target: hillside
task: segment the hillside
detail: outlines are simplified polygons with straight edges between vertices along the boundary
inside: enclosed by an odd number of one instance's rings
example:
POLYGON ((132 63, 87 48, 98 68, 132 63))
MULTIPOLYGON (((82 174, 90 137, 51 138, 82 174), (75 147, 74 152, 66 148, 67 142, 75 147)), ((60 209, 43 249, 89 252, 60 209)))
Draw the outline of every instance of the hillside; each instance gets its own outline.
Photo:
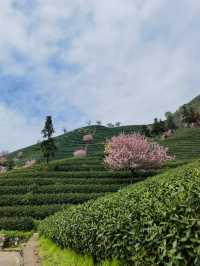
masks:
POLYGON ((196 111, 200 112, 200 95, 196 97, 191 101, 187 104, 186 105, 193 107, 196 111))
MULTIPOLYGON (((123 171, 115 172, 105 169, 103 162, 103 156, 105 139, 122 132, 130 133, 134 131, 141 131, 140 127, 128 126, 130 127, 108 128, 96 126, 73 131, 57 138, 56 139, 59 149, 56 155, 57 160, 51 161, 47 171, 43 164, 36 165, 31 169, 23 169, 13 171, 0 175, 0 228, 9 229, 31 229, 34 225, 34 220, 39 220, 44 218, 70 204, 78 204, 101 196, 109 192, 115 192, 131 183, 140 181, 147 177, 150 173, 137 173, 133 180, 130 172, 123 171), (88 147, 89 155, 85 159, 73 158, 72 154, 74 150, 83 146, 82 138, 84 133, 92 130, 96 130, 94 141, 88 147)), ((176 155, 176 162, 169 165, 170 167, 200 157, 200 129, 192 129, 178 129, 174 136, 166 140, 159 141, 161 144, 169 148, 170 153, 176 155)), ((40 152, 37 145, 23 149, 23 160, 30 158, 41 158, 40 152)), ((11 155, 16 157, 16 154, 11 155)))
POLYGON ((29 230, 33 228, 35 220, 39 220, 44 218, 70 204, 79 204, 91 199, 99 197, 109 192, 115 192, 131 183, 145 179, 145 174, 137 176, 133 179, 129 172, 114 172, 106 170, 101 159, 92 157, 77 159, 72 158, 53 162, 49 165, 48 171, 44 170, 44 166, 40 165, 29 170, 21 170, 13 171, 0 175, 0 229, 4 229, 11 230, 15 229, 22 230, 29 230))
MULTIPOLYGON (((95 158, 101 158, 103 157, 105 141, 115 135, 117 135, 123 132, 126 133, 141 132, 143 126, 128 126, 112 128, 109 128, 101 126, 92 126, 75 130, 55 138, 58 150, 54 159, 56 160, 69 158, 73 156, 73 153, 76 149, 84 147, 84 143, 82 139, 85 132, 95 132, 94 139, 92 143, 88 145, 88 156, 95 158)), ((160 144, 165 146, 169 148, 169 152, 173 155, 175 155, 177 160, 188 160, 195 159, 200 157, 200 128, 182 128, 178 129, 174 135, 168 139, 164 140, 159 140, 160 144)), ((23 152, 23 156, 20 160, 20 163, 23 163, 27 160, 32 159, 36 159, 42 162, 42 153, 41 155, 39 144, 24 148, 26 149, 19 150, 23 152)), ((19 151, 17 151, 9 155, 13 158, 16 157, 19 151)))
MULTIPOLYGON (((122 132, 127 133, 137 132, 141 132, 142 126, 123 126, 114 128, 110 128, 103 126, 91 126, 87 127, 81 128, 75 130, 59 136, 55 138, 58 150, 54 159, 62 159, 72 157, 74 150, 84 147, 85 143, 83 141, 83 136, 88 133, 94 133, 94 140, 88 147, 88 156, 98 156, 102 157, 104 148, 104 145, 106 138, 109 138, 122 132)), ((30 159, 35 159, 39 160, 43 157, 40 151, 40 144, 34 145, 21 150, 19 150, 11 154, 11 158, 15 158, 19 152, 23 152, 23 156, 21 160, 23 162, 30 159)))
POLYGON ((200 128, 185 128, 181 129, 178 129, 175 134, 171 138, 164 140, 160 141, 160 144, 168 148, 169 148, 169 152, 174 155, 175 155, 177 160, 187 160, 185 161, 192 159, 200 158, 200 128))
POLYGON ((192 107, 196 112, 200 113, 200 95, 194 98, 194 99, 180 107, 174 114, 174 119, 178 125, 180 124, 182 109, 183 111, 183 106, 190 107, 192 107))
MULTIPOLYGON (((101 196, 109 192, 115 192, 131 183, 135 183, 144 179, 152 173, 136 173, 135 178, 131 178, 131 173, 126 171, 120 171, 114 172, 104 168, 103 160, 105 141, 115 135, 118 135, 123 132, 125 133, 142 132, 142 126, 126 126, 111 128, 100 126, 91 126, 78 129, 59 136, 55 138, 58 150, 54 159, 46 169, 43 163, 42 155, 40 151, 40 143, 10 154, 10 158, 16 158, 20 151, 22 154, 18 162, 19 165, 24 164, 27 160, 34 159, 41 163, 30 169, 21 169, 5 173, 0 175, 0 228, 9 229, 31 229, 34 225, 34 221, 42 219, 70 204, 78 204, 101 196), (83 136, 88 133, 92 133, 94 137, 93 141, 88 145, 88 157, 80 159, 78 158, 73 158, 73 152, 78 149, 84 147, 83 136)), ((174 135, 165 140, 157 139, 160 144, 169 148, 169 153, 176 156, 176 161, 167 165, 167 167, 173 167, 195 159, 200 158, 200 128, 181 128, 176 131, 174 135)), ((198 102, 198 96, 194 103, 198 102)))

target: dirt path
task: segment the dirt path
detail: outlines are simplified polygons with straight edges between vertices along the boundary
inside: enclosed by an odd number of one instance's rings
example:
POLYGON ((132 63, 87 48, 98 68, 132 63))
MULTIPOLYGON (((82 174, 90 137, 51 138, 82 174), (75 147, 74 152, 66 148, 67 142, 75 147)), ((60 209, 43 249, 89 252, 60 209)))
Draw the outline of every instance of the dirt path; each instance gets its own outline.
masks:
POLYGON ((0 254, 0 266, 23 266, 23 261, 22 257, 19 252, 5 252, 1 251, 0 254))
POLYGON ((40 265, 39 261, 38 252, 37 254, 38 242, 38 234, 34 234, 30 240, 29 240, 27 244, 24 248, 23 250, 24 266, 38 266, 40 265))
POLYGON ((21 252, 5 251, 0 251, 0 266, 40 266, 39 259, 37 251, 38 247, 38 234, 34 234, 24 247, 22 252, 23 256, 19 253, 21 252))

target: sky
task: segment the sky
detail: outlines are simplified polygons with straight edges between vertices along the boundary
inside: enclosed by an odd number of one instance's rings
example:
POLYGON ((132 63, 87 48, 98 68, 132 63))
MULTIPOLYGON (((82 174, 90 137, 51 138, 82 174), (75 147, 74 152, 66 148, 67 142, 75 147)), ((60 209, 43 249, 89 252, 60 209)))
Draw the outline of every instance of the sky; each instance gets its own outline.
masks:
POLYGON ((41 131, 46 115, 52 115, 57 134, 61 133, 63 128, 69 130, 86 125, 89 120, 93 122, 99 120, 104 123, 120 121, 124 124, 142 124, 151 122, 156 117, 163 118, 166 111, 174 111, 181 105, 200 94, 200 36, 199 32, 200 24, 200 0, 179 0, 173 1, 163 0, 37 0, 0 0, 0 150, 7 150, 12 151, 25 146, 36 143, 41 137, 41 131))

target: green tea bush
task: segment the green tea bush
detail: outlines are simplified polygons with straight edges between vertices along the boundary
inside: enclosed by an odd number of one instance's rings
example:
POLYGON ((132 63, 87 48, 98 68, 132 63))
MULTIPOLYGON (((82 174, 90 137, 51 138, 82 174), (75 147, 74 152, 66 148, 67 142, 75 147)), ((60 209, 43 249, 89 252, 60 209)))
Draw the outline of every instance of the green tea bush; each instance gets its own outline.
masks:
POLYGON ((9 173, 1 175, 0 176, 0 182, 5 182, 5 178, 9 179, 10 178, 14 179, 23 178, 27 179, 32 178, 30 179, 37 178, 65 178, 113 178, 111 177, 116 178, 145 177, 155 174, 155 172, 135 172, 133 176, 129 171, 82 171, 62 172, 48 172, 30 171, 32 172, 27 172, 9 173))
POLYGON ((57 205, 49 205, 33 206, 29 205, 21 206, 10 206, 0 207, 0 217, 30 217, 38 220, 43 219, 48 216, 53 214, 57 211, 61 210, 65 207, 57 203, 57 205))
POLYGON ((122 185, 114 184, 110 185, 100 184, 91 184, 87 185, 81 184, 82 185, 64 184, 58 184, 41 186, 34 184, 27 186, 4 186, 0 187, 0 195, 4 195, 13 194, 17 195, 18 194, 25 194, 31 192, 37 194, 41 193, 45 194, 60 193, 80 193, 105 192, 113 192, 118 190, 121 186, 122 185))
POLYGON ((90 199, 96 198, 103 195, 103 193, 68 193, 66 194, 62 193, 54 194, 56 193, 48 194, 40 194, 26 193, 28 194, 20 195, 2 195, 0 198, 0 206, 5 206, 26 205, 38 205, 59 204, 75 204, 82 203, 90 199))
POLYGON ((39 233, 52 240, 63 248, 70 248, 81 254, 91 254, 95 261, 101 261, 105 259, 110 259, 113 257, 121 261, 123 265, 139 265, 143 266, 158 265, 184 266, 188 265, 200 265, 200 161, 192 164, 175 169, 154 177, 152 177, 145 181, 129 187, 118 192, 86 203, 82 205, 73 206, 46 219, 39 226, 39 233))
POLYGON ((67 179, 59 178, 37 178, 33 180, 32 179, 20 178, 13 178, 15 179, 10 178, 6 180, 0 180, 0 185, 2 188, 6 186, 16 186, 20 184, 26 185, 30 185, 30 186, 34 184, 43 186, 44 185, 64 184, 71 184, 75 185, 88 184, 130 184, 134 182, 143 180, 145 178, 139 177, 137 178, 88 178, 65 178, 67 179))
POLYGON ((30 231, 34 226, 34 222, 32 218, 28 217, 2 217, 4 218, 0 218, 0 231, 1 229, 6 230, 11 230, 26 231, 30 231))

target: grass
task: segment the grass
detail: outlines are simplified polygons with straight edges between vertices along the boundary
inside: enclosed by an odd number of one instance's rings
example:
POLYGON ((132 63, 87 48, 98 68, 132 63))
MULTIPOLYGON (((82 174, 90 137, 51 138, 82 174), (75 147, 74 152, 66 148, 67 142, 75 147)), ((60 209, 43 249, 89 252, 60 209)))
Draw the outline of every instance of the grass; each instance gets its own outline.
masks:
MULTIPOLYGON (((41 259, 41 266, 94 266, 94 264, 93 260, 90 256, 84 255, 86 256, 80 255, 69 249, 66 249, 62 250, 51 241, 42 237, 39 240, 39 255, 41 259)), ((115 260, 111 261, 107 261, 103 262, 100 266, 120 266, 118 262, 115 260)))
POLYGON ((0 235, 3 235, 9 238, 17 238, 17 237, 21 239, 29 239, 32 235, 33 233, 32 232, 16 231, 12 231, 0 230, 0 235))

